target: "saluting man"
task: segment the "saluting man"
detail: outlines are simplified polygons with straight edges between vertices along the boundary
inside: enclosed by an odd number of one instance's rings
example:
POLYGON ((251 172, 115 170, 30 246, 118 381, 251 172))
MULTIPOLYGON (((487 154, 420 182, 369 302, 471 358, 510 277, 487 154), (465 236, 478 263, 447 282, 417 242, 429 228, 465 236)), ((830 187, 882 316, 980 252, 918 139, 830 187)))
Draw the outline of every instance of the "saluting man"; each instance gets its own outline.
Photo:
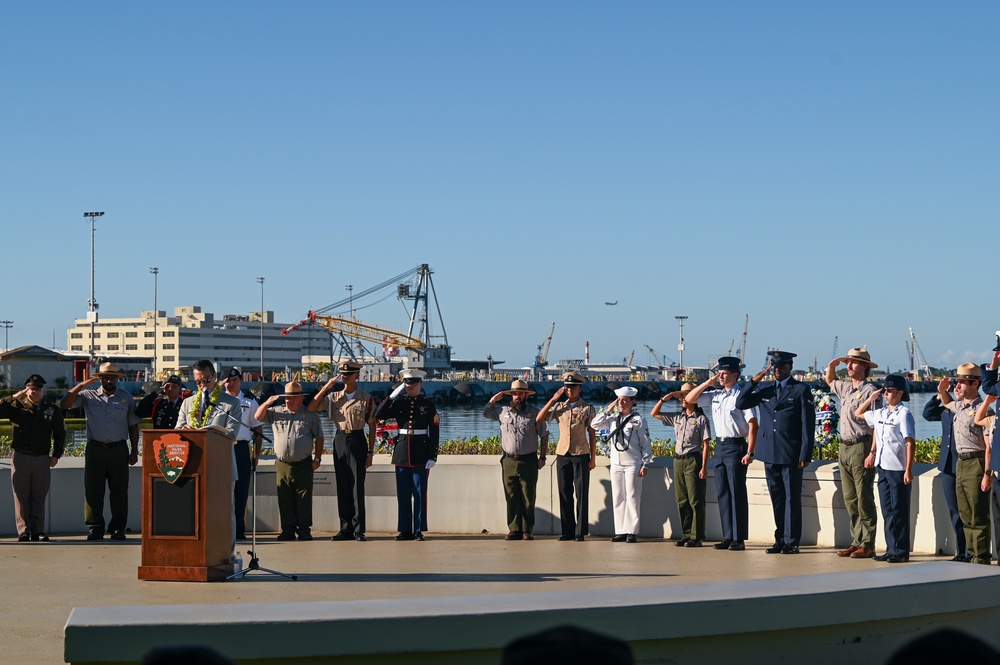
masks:
POLYGON ((376 430, 374 417, 375 405, 371 395, 357 386, 362 364, 344 359, 339 365, 339 376, 331 378, 320 390, 308 406, 308 411, 317 411, 326 404, 329 417, 336 427, 334 442, 334 460, 340 529, 331 539, 335 541, 348 540, 366 541, 365 530, 365 486, 366 470, 371 466, 375 445, 376 430), (332 392, 338 380, 343 381, 343 390, 332 392), (365 426, 368 430, 366 437, 365 426))
POLYGON ((972 562, 987 565, 991 563, 990 497, 989 493, 992 477, 989 472, 991 451, 986 445, 982 427, 975 425, 975 413, 982 401, 979 392, 981 377, 981 368, 973 363, 962 363, 952 376, 943 378, 938 386, 938 396, 943 406, 954 415, 954 439, 958 459, 956 463, 956 489, 957 501, 969 554, 972 562), (954 381, 954 400, 948 391, 954 381))
POLYGON ((0 418, 8 418, 13 426, 11 470, 11 481, 14 498, 15 517, 19 542, 32 541, 49 541, 48 536, 44 532, 44 504, 50 487, 51 471, 64 452, 66 433, 62 411, 57 405, 43 402, 45 380, 39 374, 33 374, 26 379, 24 389, 7 398, 0 400, 0 418))
MULTIPOLYGON (((851 348, 846 356, 834 359, 828 365, 825 379, 831 390, 840 401, 842 413, 839 425, 840 442, 838 456, 844 502, 850 519, 852 542, 849 547, 837 551, 838 556, 856 558, 874 558, 877 514, 874 498, 874 468, 865 468, 864 461, 872 445, 873 429, 862 419, 855 416, 855 411, 878 387, 866 381, 871 369, 879 367, 871 359, 869 352, 864 348, 851 348), (848 380, 837 380, 836 369, 841 362, 846 363, 848 380)), ((878 404, 872 404, 872 409, 878 408, 878 404)))
POLYGON ((769 365, 741 388, 735 403, 737 409, 759 408, 760 430, 756 447, 756 458, 765 463, 765 471, 775 522, 775 543, 764 551, 768 553, 798 554, 800 545, 802 524, 801 515, 801 496, 803 469, 811 462, 815 439, 815 413, 812 393, 809 386, 791 377, 794 353, 775 350, 768 353, 769 365), (773 367, 775 380, 761 383, 764 377, 773 367))
POLYGON ((178 375, 170 375, 168 379, 162 384, 159 390, 149 393, 136 406, 137 415, 141 418, 150 418, 154 429, 171 429, 175 428, 182 402, 183 383, 178 375))
POLYGON ((427 373, 418 369, 406 369, 399 375, 404 381, 379 406, 375 413, 375 420, 395 419, 400 428, 392 456, 392 463, 395 467, 398 510, 398 534, 396 540, 424 540, 424 533, 427 529, 427 484, 430 470, 436 463, 439 441, 439 418, 432 400, 421 394, 422 382, 427 373))

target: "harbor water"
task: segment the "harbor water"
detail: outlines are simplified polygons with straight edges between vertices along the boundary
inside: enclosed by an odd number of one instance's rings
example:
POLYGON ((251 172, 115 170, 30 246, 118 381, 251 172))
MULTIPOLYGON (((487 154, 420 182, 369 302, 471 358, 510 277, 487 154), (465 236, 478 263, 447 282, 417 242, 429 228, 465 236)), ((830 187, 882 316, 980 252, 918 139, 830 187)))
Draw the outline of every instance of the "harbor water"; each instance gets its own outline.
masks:
MULTIPOLYGON (((442 442, 450 440, 466 440, 476 437, 480 440, 499 435, 498 424, 481 416, 487 400, 483 399, 467 403, 437 405, 441 424, 440 434, 442 442)), ((917 439, 940 436, 940 423, 925 421, 921 415, 924 406, 934 394, 928 393, 914 393, 906 404, 914 415, 917 439)), ((651 418, 646 418, 649 422, 651 438, 656 439, 674 439, 674 430, 651 418)), ((332 446, 334 428, 325 413, 321 413, 321 420, 328 450, 332 446)), ((82 446, 86 443, 85 430, 71 430, 71 446, 82 446)), ((638 401, 636 410, 647 417, 656 402, 651 399, 638 401)), ((671 399, 664 407, 664 413, 679 411, 679 403, 671 399)), ((592 403, 596 410, 607 406, 608 402, 600 403, 592 403)), ((270 426, 265 426, 265 436, 271 438, 270 426)), ((711 410, 706 410, 707 416, 711 422, 711 410)), ((553 434, 552 440, 556 441, 557 435, 553 434)), ((536 400, 534 404, 542 404, 536 400)))

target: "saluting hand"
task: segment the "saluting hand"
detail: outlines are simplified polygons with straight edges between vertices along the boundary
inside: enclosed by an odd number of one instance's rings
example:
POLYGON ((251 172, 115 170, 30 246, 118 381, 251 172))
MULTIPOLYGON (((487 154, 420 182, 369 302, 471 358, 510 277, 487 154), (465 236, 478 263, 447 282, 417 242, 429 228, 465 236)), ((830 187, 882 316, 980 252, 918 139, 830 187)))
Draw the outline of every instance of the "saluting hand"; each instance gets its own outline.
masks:
POLYGON ((756 384, 763 380, 763 379, 772 368, 772 365, 769 363, 765 368, 753 376, 752 382, 756 384))
POLYGON ((838 359, 834 359, 829 362, 828 367, 832 369, 836 369, 839 365, 841 361, 838 359))
POLYGON ((950 383, 950 379, 947 377, 943 377, 939 383, 937 389, 939 393, 945 393, 949 392, 951 387, 950 383))
POLYGON ((495 404, 503 399, 504 395, 504 394, 503 390, 494 395, 489 401, 490 404, 495 404))

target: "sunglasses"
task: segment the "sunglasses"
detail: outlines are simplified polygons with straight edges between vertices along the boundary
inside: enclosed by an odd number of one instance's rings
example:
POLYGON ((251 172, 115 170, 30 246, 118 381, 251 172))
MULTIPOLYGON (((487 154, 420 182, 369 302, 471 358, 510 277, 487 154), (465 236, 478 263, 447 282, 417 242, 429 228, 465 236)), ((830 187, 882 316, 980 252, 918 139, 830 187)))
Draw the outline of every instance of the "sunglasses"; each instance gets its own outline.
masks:
POLYGON ((405 378, 404 383, 408 385, 418 384, 422 382, 422 380, 420 379, 406 379, 405 378))

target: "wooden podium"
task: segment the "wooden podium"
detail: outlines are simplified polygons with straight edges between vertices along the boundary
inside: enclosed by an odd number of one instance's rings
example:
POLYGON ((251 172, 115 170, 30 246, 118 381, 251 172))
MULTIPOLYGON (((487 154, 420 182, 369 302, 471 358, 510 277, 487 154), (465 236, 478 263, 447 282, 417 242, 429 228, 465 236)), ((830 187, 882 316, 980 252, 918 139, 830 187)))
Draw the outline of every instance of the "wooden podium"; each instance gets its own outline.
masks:
POLYGON ((225 579, 233 571, 231 562, 233 517, 232 466, 233 444, 231 439, 211 430, 143 430, 141 566, 137 569, 140 580, 189 581, 213 581, 225 579))

